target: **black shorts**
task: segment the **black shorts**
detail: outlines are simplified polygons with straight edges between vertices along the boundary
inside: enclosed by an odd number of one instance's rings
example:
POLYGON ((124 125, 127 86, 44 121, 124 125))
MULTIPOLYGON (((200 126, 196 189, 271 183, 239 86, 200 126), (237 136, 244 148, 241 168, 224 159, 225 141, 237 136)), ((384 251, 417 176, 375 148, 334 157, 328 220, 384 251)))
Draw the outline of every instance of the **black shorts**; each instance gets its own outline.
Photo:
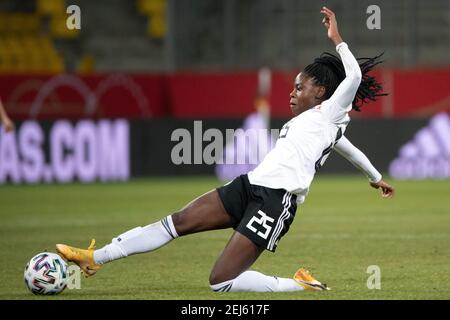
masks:
POLYGON ((234 229, 248 238, 258 246, 263 247, 270 251, 275 251, 279 241, 289 229, 290 225, 294 219, 297 207, 296 200, 296 195, 289 192, 283 189, 273 189, 261 186, 250 184, 246 174, 238 177, 229 183, 217 189, 220 197, 227 212, 232 218, 233 229, 234 229))

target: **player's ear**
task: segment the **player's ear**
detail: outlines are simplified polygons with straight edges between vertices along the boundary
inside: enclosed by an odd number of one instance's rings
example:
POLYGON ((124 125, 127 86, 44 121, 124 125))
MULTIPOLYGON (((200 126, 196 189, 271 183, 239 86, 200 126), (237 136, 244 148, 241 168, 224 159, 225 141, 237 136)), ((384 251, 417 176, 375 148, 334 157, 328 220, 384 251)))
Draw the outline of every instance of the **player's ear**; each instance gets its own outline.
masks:
POLYGON ((322 100, 325 94, 326 90, 324 86, 316 86, 315 88, 316 92, 315 97, 317 100, 322 100))

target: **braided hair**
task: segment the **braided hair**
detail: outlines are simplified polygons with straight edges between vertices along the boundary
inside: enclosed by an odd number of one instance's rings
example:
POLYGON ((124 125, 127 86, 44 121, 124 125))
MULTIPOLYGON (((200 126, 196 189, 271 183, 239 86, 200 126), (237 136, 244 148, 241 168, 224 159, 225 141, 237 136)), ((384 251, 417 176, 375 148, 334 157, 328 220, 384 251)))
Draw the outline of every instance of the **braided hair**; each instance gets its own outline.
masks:
MULTIPOLYGON (((336 56, 325 51, 320 57, 315 59, 313 63, 305 67, 303 73, 313 79, 316 85, 324 86, 326 90, 324 97, 325 99, 329 99, 346 76, 344 67, 342 61, 336 56)), ((383 62, 378 59, 383 55, 383 53, 372 58, 357 58, 362 74, 362 79, 352 104, 352 110, 361 111, 361 106, 369 100, 376 101, 378 96, 385 96, 388 94, 382 92, 383 89, 380 83, 372 76, 368 75, 368 72, 372 70, 375 66, 383 62)))

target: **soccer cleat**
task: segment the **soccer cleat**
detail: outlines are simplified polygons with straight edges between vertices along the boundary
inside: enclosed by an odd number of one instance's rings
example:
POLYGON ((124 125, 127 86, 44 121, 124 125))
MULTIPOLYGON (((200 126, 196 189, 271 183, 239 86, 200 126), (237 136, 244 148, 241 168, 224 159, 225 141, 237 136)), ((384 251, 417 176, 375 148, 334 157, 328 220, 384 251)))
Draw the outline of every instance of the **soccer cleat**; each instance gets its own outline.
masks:
POLYGON ((306 290, 318 291, 329 290, 331 289, 325 284, 320 283, 320 282, 313 277, 308 270, 301 268, 295 273, 293 279, 306 290))
POLYGON ((82 271, 85 275, 87 277, 94 275, 101 266, 95 263, 93 256, 94 251, 95 247, 95 239, 92 239, 90 246, 86 249, 82 249, 61 244, 56 244, 56 250, 68 261, 73 262, 79 266, 82 271))

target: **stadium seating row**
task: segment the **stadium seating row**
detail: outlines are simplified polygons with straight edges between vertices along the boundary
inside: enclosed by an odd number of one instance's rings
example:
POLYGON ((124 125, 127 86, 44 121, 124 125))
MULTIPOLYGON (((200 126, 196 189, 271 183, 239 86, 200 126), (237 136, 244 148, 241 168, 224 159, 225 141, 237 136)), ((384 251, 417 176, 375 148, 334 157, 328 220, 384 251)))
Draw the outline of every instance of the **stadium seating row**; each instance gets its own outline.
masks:
POLYGON ((51 39, 47 36, 32 35, 20 36, 2 36, 0 38, 0 73, 7 73, 11 74, 24 73, 58 73, 64 71, 64 61, 62 56, 55 48, 51 39))
POLYGON ((35 12, 4 12, 0 13, 0 73, 10 74, 31 73, 59 73, 65 71, 65 64, 63 56, 55 46, 55 41, 73 39, 79 37, 79 30, 70 30, 66 25, 67 16, 66 9, 66 5, 64 0, 36 0, 35 12))

